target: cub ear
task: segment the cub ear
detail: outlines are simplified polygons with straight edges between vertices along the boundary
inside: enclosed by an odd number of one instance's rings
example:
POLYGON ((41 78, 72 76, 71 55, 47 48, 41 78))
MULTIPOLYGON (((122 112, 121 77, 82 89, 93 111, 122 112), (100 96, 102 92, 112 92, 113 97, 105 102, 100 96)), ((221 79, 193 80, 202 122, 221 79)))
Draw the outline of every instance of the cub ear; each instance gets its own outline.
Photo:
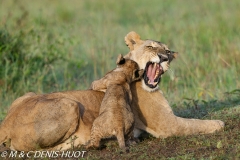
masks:
POLYGON ((144 70, 143 69, 139 70, 136 69, 136 71, 135 69, 133 75, 134 73, 133 78, 134 81, 137 80, 141 79, 144 73, 144 70))
POLYGON ((116 62, 117 65, 120 65, 125 63, 125 57, 124 59, 122 54, 119 54, 119 55, 116 62))
POLYGON ((128 47, 129 47, 130 51, 134 50, 134 45, 137 44, 141 43, 141 41, 140 37, 136 32, 132 31, 128 33, 125 37, 125 42, 128 47))

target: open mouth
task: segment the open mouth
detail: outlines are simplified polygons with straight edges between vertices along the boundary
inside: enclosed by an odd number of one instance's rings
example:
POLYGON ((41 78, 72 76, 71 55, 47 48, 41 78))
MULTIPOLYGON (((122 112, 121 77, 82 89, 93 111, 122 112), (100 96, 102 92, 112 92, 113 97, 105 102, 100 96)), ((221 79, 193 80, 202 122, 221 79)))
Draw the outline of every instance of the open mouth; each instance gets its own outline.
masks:
POLYGON ((155 88, 160 81, 161 80, 161 76, 164 72, 162 67, 159 63, 149 62, 146 65, 144 75, 143 74, 144 81, 147 86, 151 88, 155 88))

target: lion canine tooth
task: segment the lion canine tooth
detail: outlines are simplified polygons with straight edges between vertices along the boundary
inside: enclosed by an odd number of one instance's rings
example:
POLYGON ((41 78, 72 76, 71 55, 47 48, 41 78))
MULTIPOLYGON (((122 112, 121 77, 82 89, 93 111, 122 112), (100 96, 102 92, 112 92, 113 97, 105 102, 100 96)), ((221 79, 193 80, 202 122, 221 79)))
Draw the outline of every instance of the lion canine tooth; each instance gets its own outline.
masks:
POLYGON ((154 63, 154 69, 156 67, 157 63, 154 63))
POLYGON ((154 78, 155 80, 159 74, 159 70, 157 70, 154 78))

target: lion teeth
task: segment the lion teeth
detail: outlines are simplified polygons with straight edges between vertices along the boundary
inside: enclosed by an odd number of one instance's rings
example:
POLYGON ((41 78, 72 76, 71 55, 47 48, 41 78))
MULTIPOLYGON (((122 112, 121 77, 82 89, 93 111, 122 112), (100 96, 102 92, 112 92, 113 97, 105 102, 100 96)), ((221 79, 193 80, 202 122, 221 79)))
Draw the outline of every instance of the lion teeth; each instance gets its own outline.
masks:
POLYGON ((155 80, 157 78, 159 74, 159 70, 157 70, 154 78, 155 80))

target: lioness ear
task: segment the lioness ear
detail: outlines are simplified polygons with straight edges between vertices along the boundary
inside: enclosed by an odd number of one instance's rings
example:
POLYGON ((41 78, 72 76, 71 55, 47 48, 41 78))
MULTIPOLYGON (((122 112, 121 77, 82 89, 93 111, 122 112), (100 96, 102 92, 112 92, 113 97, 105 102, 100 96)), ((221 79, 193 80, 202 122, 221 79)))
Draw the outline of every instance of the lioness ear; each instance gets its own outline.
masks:
POLYGON ((116 64, 119 65, 126 63, 125 62, 125 57, 124 59, 122 54, 120 54, 117 59, 116 64))
POLYGON ((128 47, 129 47, 130 51, 134 50, 134 45, 140 43, 141 43, 141 41, 140 37, 136 32, 132 31, 128 33, 125 37, 125 42, 128 47))
POLYGON ((133 74, 135 74, 133 76, 133 80, 137 80, 141 79, 144 73, 144 70, 143 69, 139 70, 136 69, 133 74))
POLYGON ((170 51, 169 60, 170 63, 174 58, 177 58, 178 54, 178 52, 170 51))
POLYGON ((173 58, 177 58, 178 54, 178 52, 171 51, 171 53, 173 56, 173 58))

